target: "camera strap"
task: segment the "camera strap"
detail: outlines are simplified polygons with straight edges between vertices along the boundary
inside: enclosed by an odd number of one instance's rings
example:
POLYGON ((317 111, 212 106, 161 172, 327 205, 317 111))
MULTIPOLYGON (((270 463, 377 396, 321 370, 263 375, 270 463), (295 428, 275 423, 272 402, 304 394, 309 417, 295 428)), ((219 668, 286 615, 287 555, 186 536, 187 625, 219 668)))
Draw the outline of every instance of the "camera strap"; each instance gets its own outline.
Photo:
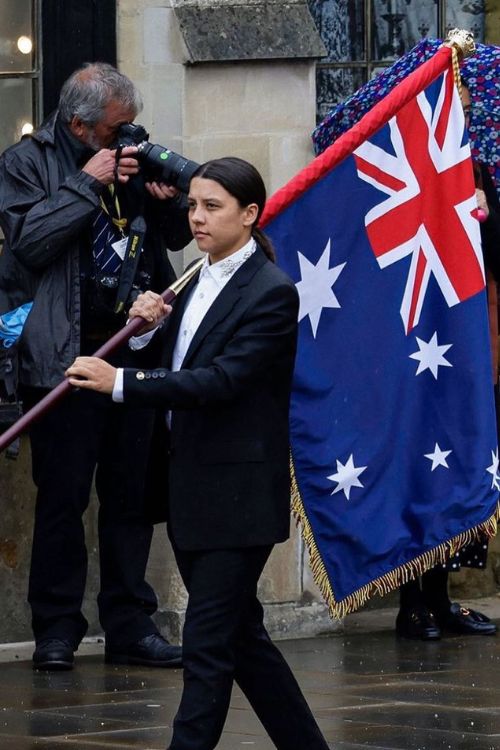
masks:
POLYGON ((135 217, 131 223, 124 258, 122 263, 115 308, 115 313, 121 313, 124 309, 135 279, 146 232, 146 224, 143 217, 140 215, 135 217))

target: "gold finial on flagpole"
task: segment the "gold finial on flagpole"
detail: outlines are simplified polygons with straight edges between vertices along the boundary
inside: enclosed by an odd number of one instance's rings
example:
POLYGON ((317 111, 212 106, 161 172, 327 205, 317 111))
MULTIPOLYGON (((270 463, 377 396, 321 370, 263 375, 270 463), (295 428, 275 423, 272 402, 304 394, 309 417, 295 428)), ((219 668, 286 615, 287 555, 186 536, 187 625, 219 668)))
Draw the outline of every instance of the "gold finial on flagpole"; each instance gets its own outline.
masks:
POLYGON ((186 271, 167 288, 176 295, 186 286, 193 277, 200 269, 204 261, 204 257, 200 258, 190 265, 186 271))
POLYGON ((470 56, 475 53, 476 50, 473 33, 467 30, 454 28, 450 30, 444 43, 447 46, 454 48, 457 52, 460 58, 463 59, 470 56))

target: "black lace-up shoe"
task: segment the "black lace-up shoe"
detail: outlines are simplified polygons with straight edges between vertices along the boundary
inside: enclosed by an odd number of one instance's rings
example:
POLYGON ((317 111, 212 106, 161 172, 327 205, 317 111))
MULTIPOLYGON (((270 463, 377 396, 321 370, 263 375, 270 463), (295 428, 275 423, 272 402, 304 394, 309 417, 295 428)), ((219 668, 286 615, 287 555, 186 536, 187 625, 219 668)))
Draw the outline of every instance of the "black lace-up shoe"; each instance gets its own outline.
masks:
POLYGON ((181 647, 172 645, 160 635, 156 634, 152 634, 143 638, 125 649, 115 650, 111 647, 106 647, 105 652, 105 662, 109 664, 117 664, 138 665, 156 667, 180 667, 182 664, 182 651, 181 647))
POLYGON ((433 614, 426 607, 417 607, 419 608, 401 609, 398 614, 396 621, 396 632, 398 636, 409 639, 432 640, 438 640, 441 636, 441 631, 433 614))
POLYGON ((63 639, 55 638, 47 638, 39 641, 36 646, 33 656, 33 668, 39 670, 48 670, 53 671, 72 670, 74 662, 74 652, 69 642, 63 639))

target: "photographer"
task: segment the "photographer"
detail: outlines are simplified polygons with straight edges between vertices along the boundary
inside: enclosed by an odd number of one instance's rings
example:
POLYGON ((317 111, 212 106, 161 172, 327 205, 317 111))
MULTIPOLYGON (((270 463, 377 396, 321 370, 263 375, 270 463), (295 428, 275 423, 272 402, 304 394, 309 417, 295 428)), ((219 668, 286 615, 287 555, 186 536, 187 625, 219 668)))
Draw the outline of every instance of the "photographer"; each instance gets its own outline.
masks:
MULTIPOLYGON (((128 308, 140 291, 164 289, 175 277, 166 250, 180 250, 191 238, 184 201, 175 188, 143 177, 136 146, 115 150, 119 127, 133 121, 142 106, 140 95, 132 82, 110 65, 95 62, 75 71, 62 87, 58 109, 33 135, 10 148, 0 157, 0 223, 6 238, 0 261, 0 314, 30 300, 33 304, 20 340, 19 381, 25 409, 33 405, 63 379, 65 370, 78 354, 90 354, 124 323, 128 308), (133 220, 142 215, 146 228, 141 254, 128 254, 127 240, 133 220)), ((151 618, 157 606, 155 594, 144 578, 153 530, 145 512, 146 471, 153 415, 148 409, 127 410, 110 404, 99 395, 79 392, 71 394, 33 427, 30 433, 33 477, 38 488, 29 589, 36 649, 33 656, 35 669, 72 669, 75 652, 88 627, 81 610, 87 571, 87 555, 82 517, 87 507, 94 471, 99 502, 99 538, 101 585, 98 601, 100 621, 106 635, 106 662, 168 666, 180 664, 180 649, 163 640, 151 618)), ((115 363, 145 365, 143 356, 123 350, 115 357, 115 363)))

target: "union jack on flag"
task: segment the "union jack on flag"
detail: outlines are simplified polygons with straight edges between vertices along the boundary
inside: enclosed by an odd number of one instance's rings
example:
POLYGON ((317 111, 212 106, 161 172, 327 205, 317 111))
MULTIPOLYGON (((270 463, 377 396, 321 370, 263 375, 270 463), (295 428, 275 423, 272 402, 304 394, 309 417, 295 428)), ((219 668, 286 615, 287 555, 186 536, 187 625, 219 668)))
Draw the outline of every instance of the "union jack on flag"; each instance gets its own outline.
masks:
POLYGON ((279 265, 295 280, 300 297, 299 338, 291 406, 291 448, 294 470, 295 508, 301 520, 312 559, 312 569, 333 614, 342 615, 356 608, 373 594, 385 592, 438 562, 476 535, 492 533, 497 519, 500 482, 484 277, 472 166, 460 101, 448 60, 412 97, 373 128, 363 120, 288 184, 294 200, 283 200, 281 191, 270 199, 263 224, 275 245, 279 265))
POLYGON ((434 110, 423 91, 389 122, 393 154, 368 140, 354 152, 358 176, 388 196, 366 214, 365 221, 370 242, 380 267, 384 268, 408 256, 412 259, 401 307, 401 314, 407 333, 418 324, 430 277, 433 275, 448 305, 452 306, 474 295, 484 287, 484 276, 481 261, 479 227, 474 214, 477 207, 471 173, 469 143, 463 143, 463 115, 460 100, 456 92, 452 71, 447 71, 443 77, 434 110))

